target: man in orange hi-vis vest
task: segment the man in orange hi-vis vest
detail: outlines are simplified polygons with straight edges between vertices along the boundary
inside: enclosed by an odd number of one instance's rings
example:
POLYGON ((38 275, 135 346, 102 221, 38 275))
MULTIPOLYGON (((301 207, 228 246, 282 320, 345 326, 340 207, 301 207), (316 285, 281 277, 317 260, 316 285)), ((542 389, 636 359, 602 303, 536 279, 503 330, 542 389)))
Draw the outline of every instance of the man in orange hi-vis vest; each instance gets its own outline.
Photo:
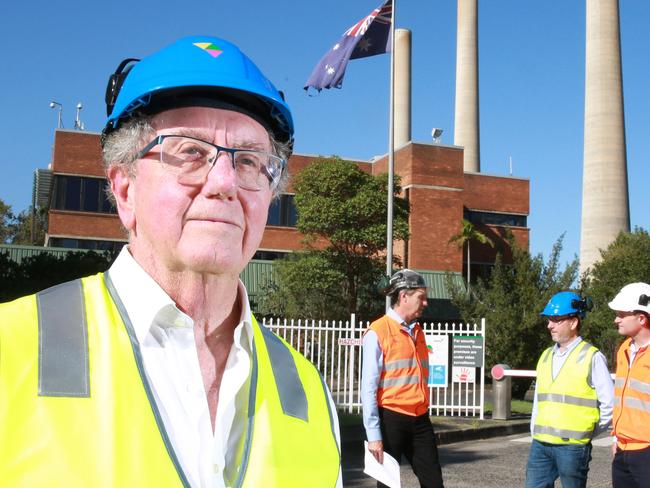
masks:
POLYGON ((613 430, 614 442, 612 447, 614 454, 612 469, 613 488, 640 488, 649 486, 650 480, 650 353, 648 349, 650 342, 650 285, 643 283, 632 283, 623 287, 613 300, 607 305, 617 313, 614 321, 620 335, 628 337, 620 346, 616 361, 615 396, 613 422, 613 430))
MULTIPOLYGON (((404 269, 392 275, 388 286, 383 291, 391 300, 391 307, 385 315, 370 325, 363 338, 362 398, 364 424, 368 441, 368 448, 378 461, 383 464, 383 452, 388 453, 399 461, 403 453, 411 465, 422 487, 443 488, 443 483, 434 434, 428 413, 429 400, 428 385, 428 354, 423 330, 417 320, 427 305, 426 284, 422 276, 412 270, 404 269)), ((385 486, 378 482, 379 487, 385 486)))

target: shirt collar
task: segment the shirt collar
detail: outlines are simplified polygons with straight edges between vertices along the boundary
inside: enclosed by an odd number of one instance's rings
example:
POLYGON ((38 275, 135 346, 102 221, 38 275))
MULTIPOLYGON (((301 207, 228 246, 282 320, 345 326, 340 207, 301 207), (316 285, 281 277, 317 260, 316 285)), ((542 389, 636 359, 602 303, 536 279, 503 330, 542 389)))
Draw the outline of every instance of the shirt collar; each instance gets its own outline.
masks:
POLYGON ((556 343, 554 346, 553 350, 553 354, 559 355, 562 356, 570 353, 582 340, 581 336, 577 336, 565 349, 564 351, 560 351, 560 346, 556 343))
POLYGON ((414 321, 408 325, 405 321, 393 308, 389 308, 388 313, 387 311, 387 316, 392 319, 399 323, 402 327, 412 330, 415 325, 416 325, 417 321, 414 321))
MULTIPOLYGON (((153 278, 149 275, 131 255, 125 245, 109 270, 110 277, 132 323, 136 337, 141 345, 154 325, 163 329, 174 328, 192 328, 194 324, 193 319, 178 308, 175 303, 153 278)), ((241 314, 234 335, 234 343, 239 346, 244 335, 248 346, 252 348, 252 315, 246 289, 240 279, 238 286, 238 297, 241 307, 241 314), (242 334, 244 328, 246 333, 242 334)))

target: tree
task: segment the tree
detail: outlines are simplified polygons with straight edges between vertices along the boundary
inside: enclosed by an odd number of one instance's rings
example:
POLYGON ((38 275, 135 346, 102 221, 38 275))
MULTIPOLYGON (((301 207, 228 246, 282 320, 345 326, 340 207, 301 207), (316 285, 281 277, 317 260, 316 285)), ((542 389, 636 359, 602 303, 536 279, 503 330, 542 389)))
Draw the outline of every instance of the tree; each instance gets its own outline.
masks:
POLYGON ((11 226, 11 244, 36 245, 43 245, 45 241, 45 234, 47 226, 47 207, 40 207, 34 210, 31 206, 28 209, 23 211, 14 218, 14 222, 11 226))
POLYGON ((41 207, 33 211, 31 206, 17 215, 13 213, 12 208, 0 199, 0 243, 12 244, 43 245, 45 239, 45 235, 47 223, 47 208, 41 207))
POLYGON ((84 252, 69 252, 64 256, 57 256, 44 252, 23 259, 19 264, 9 259, 7 253, 0 253, 0 302, 9 301, 22 296, 32 294, 36 292, 67 281, 105 271, 110 265, 114 257, 108 253, 84 252))
MULTIPOLYGON (((578 270, 578 262, 576 258, 562 270, 559 261, 563 237, 557 240, 546 263, 541 254, 533 256, 526 250, 518 247, 511 235, 507 237, 514 257, 511 265, 503 263, 502 256, 498 255, 490 276, 487 280, 479 279, 473 290, 472 297, 448 279, 447 285, 451 292, 452 303, 458 308, 463 319, 467 321, 477 321, 484 317, 486 321, 486 360, 489 365, 501 363, 506 364, 513 368, 534 369, 541 352, 551 344, 545 320, 540 313, 552 295, 559 291, 570 289, 577 276, 578 270)), ((513 381, 513 394, 521 398, 530 385, 531 380, 513 381)))
MULTIPOLYGON (((297 228, 305 236, 303 241, 309 251, 295 254, 283 263, 278 263, 279 269, 276 279, 275 293, 263 300, 267 304, 261 313, 270 312, 269 301, 282 301, 285 312, 300 313, 304 316, 321 313, 320 317, 332 317, 333 313, 350 313, 374 309, 372 303, 380 298, 373 288, 383 274, 387 226, 387 174, 374 176, 363 171, 355 164, 337 157, 317 159, 295 176, 293 185, 296 192, 295 201, 298 217, 297 228), (331 313, 322 309, 327 305, 331 313)), ((408 239, 408 202, 397 196, 401 190, 398 177, 395 182, 393 230, 394 239, 408 239)))
POLYGON ((631 233, 622 231, 617 237, 601 254, 601 259, 595 263, 589 275, 583 277, 583 287, 585 295, 591 296, 594 303, 594 309, 587 317, 584 323, 585 334, 592 342, 603 350, 612 366, 616 351, 622 339, 613 325, 614 313, 607 305, 624 285, 635 282, 650 282, 650 236, 647 231, 641 228, 637 228, 631 233))
POLYGON ((11 206, 6 204, 1 198, 0 201, 0 243, 9 243, 12 232, 12 225, 14 221, 14 216, 12 212, 11 206))
POLYGON ((491 247, 495 247, 493 241, 483 233, 477 230, 473 224, 467 220, 463 218, 461 231, 458 234, 451 237, 448 242, 451 243, 456 243, 461 248, 466 245, 467 253, 467 292, 470 293, 470 243, 473 241, 477 241, 482 244, 487 244, 491 247))

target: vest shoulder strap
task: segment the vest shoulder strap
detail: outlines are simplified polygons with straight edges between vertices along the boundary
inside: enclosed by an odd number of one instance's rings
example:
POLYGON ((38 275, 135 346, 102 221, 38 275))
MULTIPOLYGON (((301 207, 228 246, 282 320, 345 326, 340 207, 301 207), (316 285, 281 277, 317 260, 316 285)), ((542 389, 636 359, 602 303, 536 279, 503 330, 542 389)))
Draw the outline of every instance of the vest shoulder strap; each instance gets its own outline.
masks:
POLYGON ((36 294, 38 322, 38 344, 39 348, 38 361, 38 396, 55 397, 90 397, 90 391, 87 325, 82 282, 78 279, 51 287, 36 294))
POLYGON ((261 331, 271 364, 282 409, 285 414, 308 422, 308 407, 306 394, 302 383, 300 379, 294 358, 286 344, 266 327, 257 325, 261 331))

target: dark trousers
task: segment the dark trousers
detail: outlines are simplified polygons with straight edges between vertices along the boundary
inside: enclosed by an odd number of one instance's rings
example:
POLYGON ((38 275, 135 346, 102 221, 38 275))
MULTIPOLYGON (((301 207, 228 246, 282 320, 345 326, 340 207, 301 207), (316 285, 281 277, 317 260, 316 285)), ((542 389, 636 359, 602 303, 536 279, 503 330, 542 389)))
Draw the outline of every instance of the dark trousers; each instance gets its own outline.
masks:
MULTIPOLYGON (((392 456, 400 463, 402 454, 406 457, 419 481, 422 488, 443 488, 443 483, 441 470, 433 428, 427 414, 415 417, 380 408, 379 410, 380 424, 384 451, 392 456)), ((386 485, 378 483, 378 487, 382 488, 386 485)))
POLYGON ((615 455, 612 465, 612 480, 614 488, 646 488, 650 486, 650 448, 646 448, 639 450, 627 450, 623 451, 619 450, 615 455))

